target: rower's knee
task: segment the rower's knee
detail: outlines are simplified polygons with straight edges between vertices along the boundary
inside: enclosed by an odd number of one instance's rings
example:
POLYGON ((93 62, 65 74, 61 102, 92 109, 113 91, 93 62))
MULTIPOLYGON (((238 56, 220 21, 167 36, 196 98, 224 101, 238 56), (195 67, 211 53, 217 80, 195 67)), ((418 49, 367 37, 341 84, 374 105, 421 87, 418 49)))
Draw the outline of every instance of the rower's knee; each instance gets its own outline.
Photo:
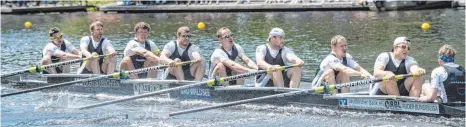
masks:
POLYGON ((149 65, 157 65, 158 64, 158 60, 156 58, 150 57, 151 58, 147 58, 146 61, 149 65))
POLYGON ((216 67, 217 72, 221 72, 226 71, 226 69, 225 65, 222 64, 224 63, 217 63, 215 69, 216 67))
POLYGON ((123 66, 124 67, 128 66, 131 62, 131 61, 130 57, 125 57, 121 60, 120 64, 120 68, 121 70, 123 66))

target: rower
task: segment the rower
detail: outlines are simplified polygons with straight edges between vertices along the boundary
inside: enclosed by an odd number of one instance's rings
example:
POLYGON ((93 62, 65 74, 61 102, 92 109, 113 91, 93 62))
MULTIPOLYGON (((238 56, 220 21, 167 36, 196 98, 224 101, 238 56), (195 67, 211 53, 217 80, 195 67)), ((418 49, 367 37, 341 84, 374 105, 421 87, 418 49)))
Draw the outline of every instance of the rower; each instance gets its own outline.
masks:
POLYGON ((466 72, 465 68, 455 63, 454 62, 454 58, 457 51, 450 45, 443 45, 438 52, 440 57, 438 61, 440 67, 435 68, 432 72, 431 77, 431 82, 423 84, 423 90, 419 101, 430 102, 436 101, 440 103, 465 102, 465 72, 466 72))
MULTIPOLYGON (((266 81, 262 81, 258 80, 260 82, 267 82, 265 86, 270 87, 274 86, 277 87, 283 87, 298 88, 301 80, 302 74, 302 69, 301 67, 304 63, 300 58, 295 55, 291 48, 286 47, 284 43, 285 36, 285 32, 280 28, 273 28, 269 33, 268 40, 267 38, 268 43, 263 45, 258 46, 256 50, 256 62, 259 68, 263 70, 269 69, 274 71, 266 74, 268 77, 271 77, 271 82, 270 80, 266 81), (299 67, 291 68, 291 70, 277 71, 275 70, 281 66, 290 65, 292 64, 297 64, 301 66, 299 67)), ((258 79, 267 79, 265 78, 261 78, 267 76, 263 75, 258 79)))
MULTIPOLYGON (((217 32, 217 37, 220 43, 220 45, 212 54, 211 58, 212 64, 214 68, 210 76, 213 78, 216 76, 224 77, 231 76, 234 74, 239 74, 243 73, 257 71, 258 67, 249 57, 245 55, 244 50, 239 44, 235 43, 233 36, 230 30, 226 27, 221 27, 217 32), (235 60, 238 56, 249 68, 245 67, 240 64, 236 63, 235 60)), ((225 83, 226 84, 235 84, 240 85, 244 84, 244 78, 225 83)))
POLYGON ((378 57, 375 62, 374 69, 374 76, 378 78, 384 77, 388 77, 392 80, 385 82, 379 83, 379 87, 375 95, 387 95, 408 96, 419 97, 421 93, 422 87, 423 82, 424 84, 424 78, 425 70, 418 66, 418 64, 413 57, 407 56, 410 50, 410 46, 411 42, 407 37, 399 37, 394 40, 392 52, 387 52, 381 53, 378 57), (396 80, 394 76, 402 74, 407 74, 412 73, 420 74, 422 76, 411 77, 400 80, 396 80))
POLYGON ((107 54, 111 54, 111 55, 105 58, 101 58, 97 59, 89 60, 87 64, 85 65, 86 67, 83 71, 83 73, 90 73, 99 74, 101 73, 106 74, 110 74, 114 73, 115 68, 116 64, 116 57, 117 53, 113 47, 111 41, 106 38, 103 37, 103 23, 99 21, 97 21, 91 24, 89 29, 91 34, 91 36, 85 36, 81 38, 80 47, 82 54, 87 58, 91 58, 89 57, 107 54))
POLYGON ((170 68, 168 69, 169 73, 167 76, 167 79, 188 80, 193 80, 200 81, 203 77, 205 73, 205 61, 200 54, 199 47, 191 43, 191 39, 192 35, 190 34, 190 30, 187 26, 183 26, 178 29, 176 33, 176 41, 171 41, 165 45, 161 54, 161 59, 166 63, 170 65, 170 68), (191 61, 192 59, 198 62, 190 65, 179 66, 175 66, 177 62, 191 61))
MULTIPOLYGON (((49 30, 49 38, 51 41, 44 47, 43 52, 43 57, 41 61, 42 66, 43 65, 48 65, 54 63, 71 60, 81 58, 81 52, 76 49, 68 40, 63 39, 63 36, 58 28, 54 27, 49 30)), ((63 65, 62 67, 50 68, 43 72, 45 74, 49 73, 53 74, 58 73, 69 73, 70 69, 69 65, 63 65)))
MULTIPOLYGON (((124 51, 124 56, 120 64, 120 65, 119 69, 122 70, 131 71, 135 69, 146 68, 146 67, 157 66, 160 58, 158 56, 159 49, 155 43, 149 40, 148 39, 149 34, 150 36, 151 29, 150 25, 144 22, 140 22, 135 25, 134 30, 135 34, 135 38, 129 41, 124 51)), ((157 71, 149 71, 147 75, 148 78, 156 78, 157 76, 157 71)), ((135 78, 144 77, 144 74, 141 74, 137 75, 133 75, 130 77, 135 78)))
MULTIPOLYGON (((360 76, 364 78, 369 78, 374 77, 357 63, 349 53, 347 53, 347 42, 345 37, 340 35, 335 35, 331 40, 331 52, 328 56, 324 58, 319 67, 317 73, 321 73, 321 75, 314 78, 317 79, 324 79, 327 83, 332 84, 337 84, 350 82, 350 76, 360 76)), ((344 93, 349 92, 349 88, 344 88, 340 91, 344 93)), ((319 86, 321 85, 318 83, 312 85, 319 86)))

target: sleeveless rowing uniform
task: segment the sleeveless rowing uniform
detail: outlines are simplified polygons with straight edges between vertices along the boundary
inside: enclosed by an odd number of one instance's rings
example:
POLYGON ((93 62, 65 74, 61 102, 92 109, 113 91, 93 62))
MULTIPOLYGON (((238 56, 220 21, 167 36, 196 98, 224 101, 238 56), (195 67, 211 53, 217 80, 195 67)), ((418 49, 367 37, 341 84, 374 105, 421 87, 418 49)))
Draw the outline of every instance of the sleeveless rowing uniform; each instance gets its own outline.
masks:
MULTIPOLYGON (((55 56, 55 55, 57 52, 70 53, 75 50, 74 46, 68 41, 64 39, 63 38, 63 43, 59 46, 56 45, 52 42, 49 43, 44 47, 42 56, 48 55, 52 57, 51 58, 52 63, 55 63, 60 62, 60 58, 55 56)), ((57 73, 62 73, 63 71, 59 68, 61 67, 57 67, 55 68, 57 73)), ((48 74, 47 70, 44 70, 43 74, 48 74)))
MULTIPOLYGON (((51 56, 51 59, 52 63, 58 63, 60 60, 60 58, 55 56, 51 56)), ((60 46, 60 50, 64 52, 66 51, 66 44, 64 43, 63 42, 60 46)), ((62 71, 59 67, 55 67, 56 72, 58 73, 62 73, 62 71)), ((49 72, 43 71, 47 73, 49 72)))
MULTIPOLYGON (((188 53, 189 49, 192 45, 192 43, 189 43, 184 52, 183 52, 181 56, 178 50, 178 43, 177 45, 176 41, 172 41, 168 43, 174 43, 175 47, 174 45, 174 52, 168 57, 173 60, 176 58, 177 58, 181 60, 181 62, 189 61, 191 60, 188 53)), ((184 73, 184 76, 185 80, 193 80, 196 78, 192 75, 191 74, 190 69, 191 65, 187 64, 182 66, 182 69, 184 73)), ((175 79, 177 78, 173 75, 169 73, 168 74, 166 78, 167 79, 175 79)))
POLYGON ((446 65, 443 66, 448 75, 447 79, 443 82, 447 100, 448 101, 444 101, 448 103, 452 102, 456 102, 460 101, 461 102, 465 102, 465 71, 464 67, 460 66, 456 67, 445 66, 446 65))
MULTIPOLYGON (((278 52, 278 53, 274 59, 269 50, 268 45, 264 45, 266 46, 266 53, 264 57, 264 61, 271 65, 276 65, 285 66, 285 63, 283 59, 282 58, 282 50, 285 48, 281 48, 278 52)), ((290 82, 290 78, 288 78, 286 70, 283 70, 282 73, 284 83, 284 87, 287 87, 288 89, 290 82)), ((274 80, 270 79, 265 86, 268 87, 274 87, 273 81, 274 80)), ((255 78, 258 79, 261 77, 259 76, 255 78)), ((265 69, 261 69, 259 70, 263 70, 265 69)), ((265 75, 267 74, 262 74, 265 75)), ((257 81, 260 82, 262 81, 257 81)))
MULTIPOLYGON (((231 53, 230 54, 228 50, 227 52, 222 46, 219 46, 219 48, 215 49, 211 57, 211 61, 215 62, 213 61, 219 60, 219 62, 221 62, 227 59, 234 61, 236 60, 236 58, 240 56, 240 52, 238 48, 242 48, 241 47, 237 47, 237 44, 235 44, 232 46, 231 53)), ((231 69, 227 66, 225 66, 226 70, 227 76, 232 76, 233 74, 231 69)), ((230 81, 230 84, 236 84, 236 80, 232 80, 234 81, 230 81)), ((213 67, 211 71, 212 73, 213 69, 213 67)), ((216 66, 215 64, 214 67, 216 66)))
MULTIPOLYGON (((387 53, 389 57, 389 60, 386 66, 385 67, 384 71, 390 71, 394 73, 396 75, 408 74, 405 64, 405 60, 407 59, 402 60, 399 66, 397 67, 394 65, 391 54, 388 51, 387 53)), ((409 92, 405 86, 404 82, 406 78, 404 78, 400 80, 397 80, 397 83, 400 96, 409 96, 409 92)), ((377 95, 389 95, 383 92, 379 89, 376 94, 377 95)))
MULTIPOLYGON (((95 52, 99 55, 104 55, 104 53, 102 49, 102 46, 104 42, 107 39, 103 38, 101 39, 97 47, 94 47, 93 43, 92 45, 92 40, 91 36, 88 36, 89 42, 88 40, 87 51, 91 53, 95 52)), ((101 68, 104 58, 102 57, 100 58, 99 59, 100 73, 103 74, 104 72, 101 68)), ((84 74, 89 73, 94 73, 86 68, 85 67, 82 73, 84 74)), ((84 54, 82 57, 85 58, 84 54)), ((84 62, 81 62, 81 66, 82 64, 84 62)))

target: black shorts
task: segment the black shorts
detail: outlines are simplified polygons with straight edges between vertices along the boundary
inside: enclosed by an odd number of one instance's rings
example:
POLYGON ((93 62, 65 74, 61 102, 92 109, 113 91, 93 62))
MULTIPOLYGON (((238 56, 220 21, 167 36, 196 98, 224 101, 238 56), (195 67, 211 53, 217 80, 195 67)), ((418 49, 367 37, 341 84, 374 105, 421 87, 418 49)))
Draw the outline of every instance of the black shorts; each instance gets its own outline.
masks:
MULTIPOLYGON (((287 71, 282 71, 284 84, 284 87, 289 88, 290 81, 291 81, 289 77, 287 75, 287 71)), ((274 80, 270 79, 265 86, 266 87, 275 87, 273 83, 273 81, 274 80)), ((260 75, 255 78, 258 79, 263 76, 268 75, 266 74, 262 74, 264 75, 260 75)), ((257 81, 257 83, 263 82, 261 81, 257 81)))
MULTIPOLYGON (((185 80, 194 80, 195 78, 192 74, 191 76, 190 67, 189 65, 186 65, 181 68, 183 68, 184 76, 185 80)), ((176 79, 176 76, 173 75, 169 73, 168 74, 166 78, 167 79, 176 79)))
MULTIPOLYGON (((398 87, 399 92, 400 96, 409 96, 409 92, 405 86, 404 82, 405 80, 404 78, 403 80, 399 80, 397 81, 398 87)), ((377 90, 376 95, 388 95, 388 94, 381 91, 379 87, 379 90, 377 90)))

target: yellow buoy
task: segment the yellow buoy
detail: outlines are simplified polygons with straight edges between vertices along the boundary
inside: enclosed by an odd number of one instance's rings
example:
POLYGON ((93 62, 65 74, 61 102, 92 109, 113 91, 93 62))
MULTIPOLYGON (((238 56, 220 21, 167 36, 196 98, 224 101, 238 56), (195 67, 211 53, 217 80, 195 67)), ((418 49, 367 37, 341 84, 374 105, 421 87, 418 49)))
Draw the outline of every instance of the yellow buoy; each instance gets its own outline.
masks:
POLYGON ((427 30, 430 29, 430 24, 426 22, 422 24, 421 27, 423 30, 427 30))
POLYGON ((200 28, 201 30, 205 29, 205 25, 204 22, 200 22, 200 24, 199 22, 197 26, 199 30, 200 28))
POLYGON ((24 23, 24 26, 27 28, 31 28, 32 27, 32 23, 28 21, 24 23))

